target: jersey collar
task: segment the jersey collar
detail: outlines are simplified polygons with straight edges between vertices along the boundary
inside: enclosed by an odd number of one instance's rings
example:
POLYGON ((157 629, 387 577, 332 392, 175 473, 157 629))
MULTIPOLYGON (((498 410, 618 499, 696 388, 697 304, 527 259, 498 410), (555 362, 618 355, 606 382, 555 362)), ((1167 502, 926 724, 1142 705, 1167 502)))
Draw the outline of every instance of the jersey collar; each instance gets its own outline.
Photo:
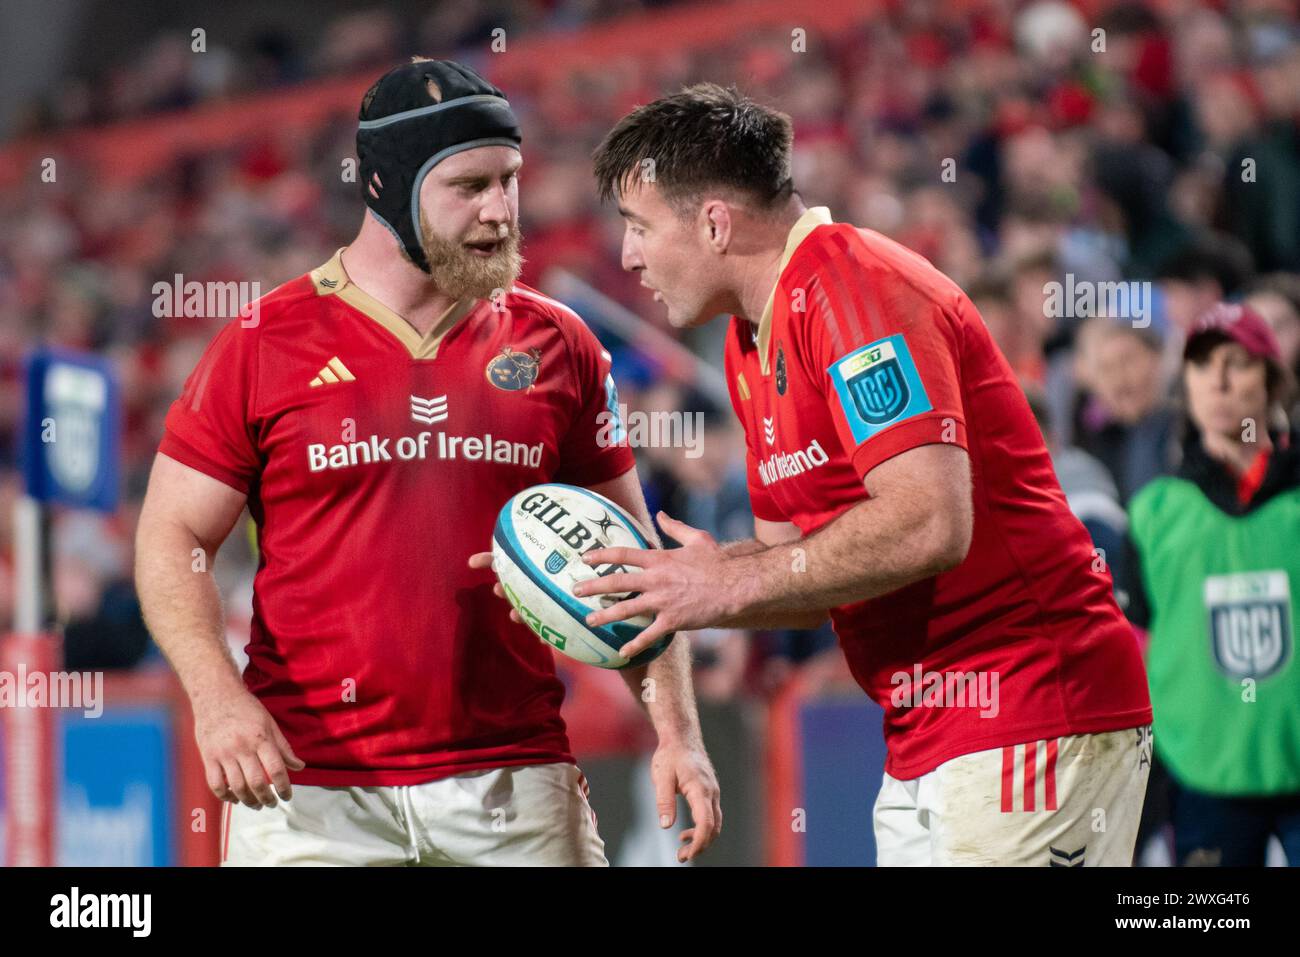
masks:
MULTIPOLYGON (((780 274, 784 272, 797 248, 817 226, 832 224, 833 221, 828 207, 820 206, 807 209, 799 218, 788 233, 787 242, 783 252, 778 275, 778 286, 780 274)), ((768 361, 776 285, 774 287, 766 304, 757 329, 756 340, 762 375, 771 374, 768 361)))
POLYGON ((405 347, 414 359, 431 359, 436 357, 439 344, 451 328, 473 308, 477 301, 473 299, 457 300, 440 318, 423 337, 402 317, 353 283, 342 265, 341 256, 346 247, 340 247, 328 262, 313 270, 310 275, 317 295, 334 295, 385 329, 405 347))

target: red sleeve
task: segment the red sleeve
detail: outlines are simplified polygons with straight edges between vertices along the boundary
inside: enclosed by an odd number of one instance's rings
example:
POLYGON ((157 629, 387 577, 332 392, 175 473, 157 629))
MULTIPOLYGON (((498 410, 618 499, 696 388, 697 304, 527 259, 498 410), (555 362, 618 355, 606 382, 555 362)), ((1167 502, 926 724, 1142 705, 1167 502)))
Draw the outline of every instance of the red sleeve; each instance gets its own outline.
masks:
POLYGON ((960 333, 955 316, 960 293, 956 291, 951 308, 945 308, 938 294, 918 289, 909 283, 866 271, 848 256, 839 257, 833 276, 820 276, 811 286, 805 325, 814 380, 820 382, 840 439, 859 475, 863 477, 885 460, 919 446, 944 443, 967 447, 957 345, 960 333))
POLYGON ((562 441, 560 464, 555 480, 573 485, 590 486, 616 478, 635 466, 635 458, 627 443, 625 427, 611 370, 611 359, 589 328, 579 320, 564 322, 575 388, 574 403, 575 413, 568 432, 562 441))
POLYGON ((754 453, 752 417, 748 394, 744 395, 740 393, 739 363, 736 356, 738 323, 746 321, 733 318, 727 337, 724 352, 724 372, 733 409, 744 429, 746 449, 746 476, 752 514, 759 519, 772 522, 787 522, 788 518, 779 510, 762 481, 758 471, 758 463, 754 453))
POLYGON ((158 451, 247 495, 262 466, 257 440, 258 429, 253 413, 257 381, 256 329, 243 327, 238 319, 225 326, 209 345, 185 383, 179 398, 174 401, 166 415, 164 435, 158 451))

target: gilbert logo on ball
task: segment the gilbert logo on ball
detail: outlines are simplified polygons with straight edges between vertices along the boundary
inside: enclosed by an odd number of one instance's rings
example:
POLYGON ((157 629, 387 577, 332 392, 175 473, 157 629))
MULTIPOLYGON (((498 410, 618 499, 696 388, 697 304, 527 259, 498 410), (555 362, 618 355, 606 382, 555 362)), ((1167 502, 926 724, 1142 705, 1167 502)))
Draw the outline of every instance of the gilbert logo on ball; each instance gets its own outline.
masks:
POLYGON ((651 624, 651 616, 641 616, 592 628, 585 623, 586 615, 626 598, 628 594, 580 597, 571 594, 576 582, 620 572, 638 573, 638 569, 621 565, 588 566, 580 560, 584 552, 603 547, 652 548, 648 533, 630 514, 608 499, 586 489, 555 483, 533 486, 514 495, 501 509, 493 534, 494 569, 509 600, 532 631, 562 653, 580 662, 613 669, 645 664, 660 655, 674 637, 669 635, 629 661, 617 651, 651 624))

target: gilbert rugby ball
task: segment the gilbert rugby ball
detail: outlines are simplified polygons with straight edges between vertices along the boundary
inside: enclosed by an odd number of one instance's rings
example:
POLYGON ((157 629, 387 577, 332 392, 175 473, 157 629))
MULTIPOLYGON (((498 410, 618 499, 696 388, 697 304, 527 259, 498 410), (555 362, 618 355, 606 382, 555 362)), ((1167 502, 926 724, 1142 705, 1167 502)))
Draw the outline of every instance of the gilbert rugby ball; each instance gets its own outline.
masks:
POLYGON ((617 651, 651 624, 652 618, 645 615, 592 628, 585 623, 586 615, 626 598, 627 594, 578 597, 571 592, 577 582, 620 571, 636 574, 640 570, 626 566, 587 566, 580 555, 597 547, 654 548, 642 526, 616 503, 584 488, 553 483, 533 486, 516 494, 501 509, 493 532, 493 567, 508 599, 531 630, 557 650, 575 660, 600 667, 614 669, 645 664, 660 655, 674 637, 671 633, 629 661, 617 651))

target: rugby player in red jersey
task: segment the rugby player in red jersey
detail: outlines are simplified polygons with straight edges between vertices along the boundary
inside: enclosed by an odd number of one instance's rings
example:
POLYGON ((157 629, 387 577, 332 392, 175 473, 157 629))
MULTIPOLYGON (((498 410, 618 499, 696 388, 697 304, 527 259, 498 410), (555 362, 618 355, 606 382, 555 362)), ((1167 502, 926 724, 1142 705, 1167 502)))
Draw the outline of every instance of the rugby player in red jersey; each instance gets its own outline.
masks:
MULTIPOLYGON (((369 210, 355 240, 318 268, 270 292, 215 337, 169 412, 139 524, 137 579, 146 619, 189 694, 209 786, 228 804, 221 835, 223 862, 235 864, 605 864, 603 846, 566 738, 552 653, 492 598, 492 574, 467 565, 475 544, 487 540, 502 503, 530 484, 559 480, 604 493, 650 526, 630 450, 598 439, 601 411, 618 408, 607 355, 576 313, 517 281, 519 130, 504 94, 458 63, 420 59, 386 73, 363 98, 358 135, 361 181, 369 210), (211 575, 194 557, 214 554, 246 505, 257 525, 259 557, 247 667, 240 676, 226 648, 219 597, 211 575)), ((678 790, 686 796, 694 820, 678 857, 694 858, 721 827, 716 778, 701 744, 684 641, 652 663, 625 673, 635 694, 647 672, 657 683, 648 711, 660 738, 653 772, 661 806, 670 817, 678 790)))
POLYGON ((622 652, 630 655, 670 631, 704 627, 810 627, 830 616, 857 683, 884 708, 888 759, 874 818, 880 864, 1130 865, 1149 763, 1151 710, 1138 648, 1083 527, 1068 510, 1038 428, 1011 371, 967 296, 926 260, 876 232, 834 222, 826 207, 806 209, 790 178, 790 118, 731 91, 705 83, 638 108, 618 122, 594 154, 601 194, 615 198, 626 222, 622 260, 666 306, 669 323, 683 329, 731 312, 725 360, 732 403, 746 430, 755 540, 724 544, 661 514, 661 527, 684 546, 670 551, 592 550, 584 560, 639 568, 575 586, 581 596, 634 590, 639 594, 589 616, 594 625, 650 612, 657 620, 622 652))

